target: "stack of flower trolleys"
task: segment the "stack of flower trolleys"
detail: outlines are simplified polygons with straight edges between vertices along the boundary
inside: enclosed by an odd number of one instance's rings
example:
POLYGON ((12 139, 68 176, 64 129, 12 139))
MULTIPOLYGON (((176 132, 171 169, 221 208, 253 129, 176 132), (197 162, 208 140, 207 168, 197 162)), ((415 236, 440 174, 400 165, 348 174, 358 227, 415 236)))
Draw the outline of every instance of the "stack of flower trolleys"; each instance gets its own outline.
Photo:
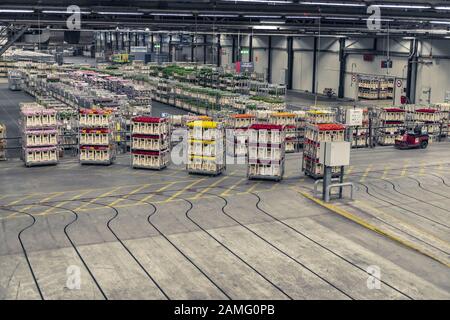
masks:
POLYGON ((35 103, 21 103, 21 110, 22 137, 23 157, 26 167, 40 165, 53 165, 58 163, 58 134, 56 110, 52 109, 45 109, 42 105, 35 103))
POLYGON ((131 160, 131 165, 133 168, 152 169, 159 170, 164 168, 168 165, 170 158, 170 128, 168 119, 164 118, 144 116, 141 116, 132 118, 132 144, 131 151, 132 155, 131 160))
POLYGON ((79 116, 79 152, 80 150, 79 159, 81 164, 95 164, 108 165, 112 164, 116 156, 116 146, 114 140, 114 119, 113 111, 110 109, 92 108, 94 109, 80 109, 79 116))
POLYGON ((271 124, 254 124, 249 127, 249 144, 247 174, 248 179, 261 179, 279 181, 283 179, 285 163, 285 146, 286 148, 285 130, 284 126, 271 124))

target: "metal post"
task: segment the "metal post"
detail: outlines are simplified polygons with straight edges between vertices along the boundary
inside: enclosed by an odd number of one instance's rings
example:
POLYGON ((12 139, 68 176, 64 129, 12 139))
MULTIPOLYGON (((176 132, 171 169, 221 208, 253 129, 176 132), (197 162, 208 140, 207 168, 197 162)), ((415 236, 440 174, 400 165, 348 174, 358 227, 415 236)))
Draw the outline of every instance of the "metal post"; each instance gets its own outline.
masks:
POLYGON ((253 60, 253 37, 251 34, 249 37, 249 61, 247 62, 252 62, 253 60))
POLYGON ((331 167, 324 165, 324 169, 323 188, 323 199, 325 202, 329 202, 330 200, 330 195, 327 191, 329 185, 331 185, 332 173, 332 167, 331 167))
MULTIPOLYGON (((344 180, 345 171, 345 167, 343 166, 341 166, 340 169, 340 184, 343 184, 344 180)), ((341 185, 339 188, 339 199, 342 199, 343 197, 343 188, 341 185)))
POLYGON ((220 37, 221 37, 219 33, 217 36, 217 66, 220 67, 221 65, 221 46, 220 37))
POLYGON ((314 37, 313 53, 313 57, 312 76, 312 93, 315 94, 316 92, 316 79, 317 57, 318 39, 317 37, 314 37))
POLYGON ((287 82, 287 89, 292 89, 293 75, 293 63, 294 59, 293 48, 293 37, 291 36, 287 38, 287 53, 288 57, 287 66, 288 77, 287 82))
POLYGON ((272 81, 272 75, 271 70, 272 60, 271 62, 272 53, 271 55, 272 49, 272 36, 269 35, 268 38, 268 57, 267 62, 268 60, 267 75, 267 82, 271 83, 272 81))
POLYGON ((195 38, 193 35, 191 38, 191 62, 194 62, 194 44, 195 38))
POLYGON ((339 60, 340 62, 339 77, 338 98, 344 98, 345 90, 345 80, 346 64, 347 56, 345 53, 345 38, 340 38, 339 41, 339 60))
POLYGON ((232 35, 232 63, 235 63, 236 61, 236 40, 234 35, 232 35))
POLYGON ((207 62, 207 56, 206 58, 207 52, 207 45, 206 47, 207 41, 207 35, 204 35, 203 38, 203 63, 206 64, 207 62))

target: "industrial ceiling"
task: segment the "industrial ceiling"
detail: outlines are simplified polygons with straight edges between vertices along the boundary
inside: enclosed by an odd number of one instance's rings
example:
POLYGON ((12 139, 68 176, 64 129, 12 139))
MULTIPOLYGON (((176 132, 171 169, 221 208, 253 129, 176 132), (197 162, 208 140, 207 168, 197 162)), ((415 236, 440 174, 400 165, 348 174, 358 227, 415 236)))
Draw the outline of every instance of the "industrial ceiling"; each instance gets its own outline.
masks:
POLYGON ((313 34, 334 35, 369 35, 386 34, 389 29, 389 34, 405 36, 450 37, 450 1, 408 1, 402 0, 390 1, 337 1, 322 0, 314 1, 286 0, 202 0, 184 1, 180 0, 158 1, 147 0, 127 1, 108 0, 82 1, 51 0, 47 1, 2 0, 0 7, 0 22, 4 24, 25 24, 35 28, 43 28, 62 29, 66 28, 66 21, 70 14, 66 12, 69 5, 78 5, 81 10, 81 31, 97 29, 105 30, 129 28, 136 30, 175 32, 241 33, 309 35, 313 34), (369 28, 367 24, 373 13, 373 5, 379 5, 381 15, 378 20, 382 28, 369 28))

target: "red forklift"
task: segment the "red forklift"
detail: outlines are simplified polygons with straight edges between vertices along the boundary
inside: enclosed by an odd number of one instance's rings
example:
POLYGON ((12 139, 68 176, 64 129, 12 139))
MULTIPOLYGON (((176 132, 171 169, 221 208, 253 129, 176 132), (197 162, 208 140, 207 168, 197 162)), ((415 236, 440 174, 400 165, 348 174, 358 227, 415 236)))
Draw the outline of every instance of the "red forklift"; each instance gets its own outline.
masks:
POLYGON ((395 147, 399 149, 408 149, 417 148, 426 149, 428 145, 429 141, 429 135, 427 132, 423 132, 421 127, 418 126, 412 131, 401 130, 402 139, 395 139, 395 147))

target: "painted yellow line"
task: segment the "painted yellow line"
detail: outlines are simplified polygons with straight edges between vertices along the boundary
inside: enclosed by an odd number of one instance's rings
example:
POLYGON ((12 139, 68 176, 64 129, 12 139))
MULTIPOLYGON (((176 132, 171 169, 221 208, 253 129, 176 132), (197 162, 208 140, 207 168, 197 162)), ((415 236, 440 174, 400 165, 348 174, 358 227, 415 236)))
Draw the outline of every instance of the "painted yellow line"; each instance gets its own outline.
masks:
POLYGON ((355 204, 359 205, 367 210, 372 210, 379 213, 380 214, 388 217, 407 226, 408 228, 413 229, 432 239, 445 245, 446 246, 450 246, 450 243, 447 242, 442 239, 435 236, 420 228, 410 224, 409 222, 404 220, 400 218, 395 217, 382 210, 378 208, 375 208, 367 203, 367 201, 359 200, 354 200, 355 204))
POLYGON ((91 204, 97 201, 97 200, 112 194, 113 193, 118 190, 124 187, 120 186, 118 187, 116 187, 107 192, 102 194, 94 199, 74 209, 74 211, 78 211, 85 208, 86 207, 90 204, 91 204))
MULTIPOLYGON (((11 205, 22 201, 26 199, 28 199, 34 196, 38 197, 38 196, 55 194, 53 193, 55 192, 50 192, 46 193, 35 193, 27 195, 21 195, 23 198, 20 199, 13 202, 14 203, 3 205, 6 206, 11 205)), ((112 188, 110 187, 105 187, 103 188, 81 189, 77 189, 64 191, 64 193, 72 193, 90 191, 94 191, 109 190, 112 188)), ((151 185, 165 185, 172 182, 168 181, 162 181, 160 182, 156 182, 151 185)), ((121 186, 122 188, 137 187, 142 186, 142 184, 134 184, 132 185, 125 185, 121 186)), ((190 182, 193 180, 191 179, 187 180, 184 180, 176 181, 176 183, 190 182)), ((11 195, 5 195, 5 197, 17 197, 17 195, 11 195)))
MULTIPOLYGON (((126 208, 142 206, 144 204, 142 200, 137 200, 138 202, 119 205, 115 207, 118 208, 126 208)), ((88 208, 77 210, 79 212, 84 212, 88 211, 90 212, 98 210, 103 210, 106 208, 102 206, 96 206, 98 207, 88 208)), ((66 210, 62 210, 60 211, 54 211, 54 212, 47 214, 49 215, 64 214, 68 212, 66 210)), ((166 200, 159 200, 161 201, 157 201, 151 202, 154 204, 161 204, 166 203, 166 200)), ((206 199, 207 198, 216 198, 217 200, 217 196, 211 195, 212 196, 206 195, 202 198, 206 199)), ((18 215, 10 218, 14 219, 15 218, 26 217, 26 215, 22 215, 18 214, 18 215)), ((0 221, 3 220, 7 220, 11 217, 7 216, 5 217, 0 217, 0 221)), ((181 202, 184 200, 182 199, 175 199, 171 201, 174 202, 181 202)), ((270 190, 266 189, 268 190, 260 190, 257 192, 262 193, 267 192, 270 190)), ((160 189, 162 192, 162 189, 169 187, 167 186, 164 187, 160 189)), ((231 194, 227 196, 235 196, 235 194, 231 194)), ((150 197, 154 196, 154 194, 153 193, 150 197)))
POLYGON ((240 193, 241 194, 246 194, 254 191, 254 190, 257 186, 261 184, 261 181, 257 181, 259 182, 255 182, 250 188, 245 191, 240 193))
POLYGON ((425 172, 425 167, 426 163, 423 161, 421 161, 420 164, 419 176, 424 176, 425 172))
POLYGON ((354 166, 350 166, 347 171, 346 174, 349 175, 353 172, 354 168, 354 166))
MULTIPOLYGON (((167 189, 171 186, 177 183, 178 182, 172 182, 163 187, 157 190, 156 193, 161 192, 167 189)), ((151 194, 147 196, 140 200, 138 201, 141 203, 145 203, 143 202, 147 201, 152 198, 157 194, 154 193, 152 194, 151 194)))
POLYGON ((391 167, 388 165, 386 166, 385 166, 381 179, 389 180, 389 177, 388 179, 387 175, 391 167))
POLYGON ((372 169, 373 165, 372 164, 368 165, 368 166, 364 172, 359 182, 364 182, 368 175, 372 169))
POLYGON ((226 196, 236 187, 242 182, 247 179, 245 178, 240 179, 236 184, 235 184, 231 186, 223 192, 222 191, 221 196, 226 196))
POLYGON ((341 208, 333 205, 329 203, 324 202, 318 199, 307 193, 297 189, 300 194, 306 198, 329 210, 354 222, 370 230, 380 234, 405 246, 424 255, 429 257, 434 260, 439 262, 444 265, 450 268, 450 263, 418 247, 413 243, 406 240, 401 239, 388 231, 382 229, 376 226, 375 226, 361 218, 352 214, 341 208))
POLYGON ((117 199, 109 204, 109 206, 113 206, 123 201, 131 195, 132 195, 139 192, 140 191, 150 186, 150 184, 145 184, 140 187, 135 189, 129 193, 129 194, 118 199, 117 199))
POLYGON ((405 176, 408 168, 408 162, 410 161, 406 160, 405 159, 401 174, 401 176, 405 176))
POLYGON ((197 180, 187 186, 173 195, 169 198, 164 201, 165 202, 169 202, 173 200, 177 197, 184 193, 186 191, 190 188, 199 183, 205 180, 205 178, 204 178, 197 180))
POLYGON ((15 205, 21 202, 34 196, 38 196, 39 194, 34 193, 32 194, 31 194, 27 196, 22 197, 19 199, 11 202, 7 204, 6 205, 6 206, 10 206, 15 205))
MULTIPOLYGON (((40 203, 44 203, 59 195, 64 194, 64 192, 57 192, 52 195, 45 198, 39 201, 38 200, 38 204, 40 203)), ((37 205, 29 205, 21 209, 20 210, 25 212, 30 209, 36 206, 37 205)), ((14 212, 16 213, 11 214, 11 216, 14 216, 20 213, 18 212, 14 212)))
POLYGON ((91 192, 91 190, 87 190, 85 191, 80 193, 71 198, 69 201, 64 201, 57 204, 54 207, 50 208, 39 214, 35 214, 38 216, 40 215, 44 216, 50 213, 54 210, 61 207, 69 202, 80 198, 84 195, 90 192, 91 192))
POLYGON ((220 183, 229 178, 228 176, 225 176, 220 179, 219 179, 208 187, 204 189, 191 199, 197 199, 204 195, 207 192, 212 188, 216 186, 220 183))

